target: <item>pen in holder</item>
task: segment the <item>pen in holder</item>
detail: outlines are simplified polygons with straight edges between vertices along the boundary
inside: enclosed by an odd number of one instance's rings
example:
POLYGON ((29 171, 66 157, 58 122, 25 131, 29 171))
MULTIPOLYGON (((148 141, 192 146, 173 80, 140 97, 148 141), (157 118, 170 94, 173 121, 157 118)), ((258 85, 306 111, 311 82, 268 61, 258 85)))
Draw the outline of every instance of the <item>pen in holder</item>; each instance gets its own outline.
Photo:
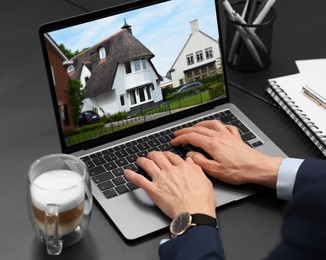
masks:
POLYGON ((227 64, 232 68, 236 70, 250 72, 262 70, 268 67, 271 61, 271 53, 272 39, 273 23, 276 17, 276 11, 272 8, 266 8, 262 12, 262 7, 260 2, 255 3, 247 8, 245 8, 246 2, 242 1, 232 5, 232 9, 227 7, 225 13, 227 22, 226 39, 226 49, 225 49, 227 64))

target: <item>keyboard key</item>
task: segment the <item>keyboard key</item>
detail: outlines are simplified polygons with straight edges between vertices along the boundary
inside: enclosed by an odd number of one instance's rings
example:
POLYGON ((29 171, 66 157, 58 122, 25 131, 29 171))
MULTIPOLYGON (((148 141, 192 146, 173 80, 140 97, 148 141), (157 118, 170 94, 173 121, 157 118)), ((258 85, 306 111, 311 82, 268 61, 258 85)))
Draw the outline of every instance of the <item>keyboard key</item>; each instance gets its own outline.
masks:
POLYGON ((112 180, 115 185, 118 186, 127 182, 125 180, 122 176, 118 176, 120 177, 115 178, 112 180))
POLYGON ((111 198, 118 195, 116 191, 114 189, 110 189, 102 193, 108 198, 111 198))
POLYGON ((231 124, 232 125, 238 127, 238 129, 239 129, 241 133, 245 133, 249 132, 249 129, 239 120, 234 120, 236 121, 232 121, 231 124))
POLYGON ((102 166, 97 166, 97 167, 89 169, 89 173, 90 177, 96 176, 97 175, 106 171, 106 169, 102 166))
POLYGON ((140 187, 137 186, 137 185, 131 182, 130 182, 126 184, 129 189, 130 190, 134 190, 140 187))
POLYGON ((86 162, 85 160, 85 163, 88 168, 92 168, 96 166, 95 165, 91 160, 87 160, 86 162))
POLYGON ((140 151, 136 146, 131 146, 133 147, 129 147, 125 150, 129 153, 127 154, 134 154, 140 151))
POLYGON ((162 136, 157 139, 163 144, 166 143, 169 143, 171 141, 171 137, 168 135, 164 136, 162 136))
POLYGON ((264 144, 260 141, 259 141, 252 143, 253 148, 254 147, 257 147, 261 145, 262 145, 264 144))
POLYGON ((122 194, 129 191, 129 190, 126 185, 121 185, 115 188, 115 189, 118 194, 122 194))
POLYGON ((150 139, 154 139, 160 136, 159 133, 154 133, 156 134, 149 135, 148 138, 150 139))
POLYGON ((113 148, 115 150, 113 151, 118 151, 126 148, 125 144, 120 144, 122 145, 118 145, 113 148))
POLYGON ((141 157, 147 157, 148 151, 142 151, 136 154, 138 155, 136 156, 141 157))
POLYGON ((163 136, 167 135, 173 132, 169 129, 167 129, 162 131, 159 133, 162 137, 163 136))
POLYGON ((119 167, 129 164, 129 162, 124 158, 120 158, 122 159, 119 159, 115 161, 116 163, 119 167))
POLYGON ((109 154, 114 152, 114 149, 113 148, 109 148, 107 149, 102 151, 103 155, 109 154))
POLYGON ((113 153, 111 153, 104 156, 104 157, 108 163, 109 162, 116 160, 118 157, 113 153))
POLYGON ((128 147, 129 147, 137 145, 137 141, 133 140, 134 141, 131 141, 125 144, 127 148, 128 147))
POLYGON ((146 150, 150 148, 148 144, 146 143, 141 143, 137 145, 137 146, 141 151, 146 150))
POLYGON ((126 158, 130 164, 131 163, 132 163, 136 161, 138 157, 136 154, 132 154, 134 155, 127 156, 126 158))
POLYGON ((172 146, 168 143, 164 144, 163 144, 159 146, 159 149, 162 151, 167 151, 172 150, 172 146))
POLYGON ((256 138, 256 136, 252 133, 251 132, 241 135, 242 140, 245 142, 252 139, 256 138))
POLYGON ((110 162, 103 165, 108 171, 109 171, 114 169, 118 167, 116 163, 114 162, 110 162))
POLYGON ((214 116, 217 120, 218 119, 226 114, 223 112, 217 112, 219 113, 215 113, 214 116))
POLYGON ((123 167, 123 169, 131 169, 129 170, 137 171, 138 167, 134 164, 132 163, 130 164, 129 164, 123 167))
POLYGON ((228 114, 228 115, 223 116, 218 119, 223 122, 225 124, 238 119, 237 118, 237 117, 232 114, 228 114))
POLYGON ((114 183, 113 185, 112 181, 108 180, 110 181, 106 181, 100 184, 98 184, 98 186, 102 191, 106 190, 111 189, 114 187, 114 183))
POLYGON ((161 144, 157 139, 153 139, 147 142, 150 146, 151 147, 155 147, 161 144))
POLYGON ((125 150, 120 150, 116 152, 115 151, 115 155, 119 158, 122 158, 128 155, 128 152, 125 150))
POLYGON ((116 177, 120 176, 124 174, 124 169, 122 168, 119 168, 112 170, 112 172, 116 177))
POLYGON ((101 152, 97 152, 92 154, 89 156, 93 159, 98 158, 96 157, 101 157, 102 155, 102 153, 101 152))
POLYGON ((96 183, 101 183, 101 182, 109 180, 115 177, 111 172, 107 172, 102 174, 96 175, 97 176, 93 177, 93 181, 96 183))
POLYGON ((90 160, 91 159, 90 156, 83 156, 85 157, 81 157, 80 159, 85 162, 90 160))
POLYGON ((233 113, 229 110, 225 110, 224 113, 227 114, 231 114, 233 113))
POLYGON ((98 157, 94 159, 93 158, 93 163, 96 165, 101 165, 107 161, 102 157, 98 157))
POLYGON ((146 136, 146 137, 139 138, 137 141, 139 143, 143 143, 148 141, 149 139, 150 138, 146 136))

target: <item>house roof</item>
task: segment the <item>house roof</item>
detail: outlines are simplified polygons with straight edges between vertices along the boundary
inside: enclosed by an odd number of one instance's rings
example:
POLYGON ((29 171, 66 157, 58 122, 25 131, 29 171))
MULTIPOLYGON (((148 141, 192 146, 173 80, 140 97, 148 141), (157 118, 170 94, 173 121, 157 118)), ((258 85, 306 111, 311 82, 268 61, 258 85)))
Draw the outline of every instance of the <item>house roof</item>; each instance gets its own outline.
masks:
MULTIPOLYGON (((75 67, 75 71, 72 77, 77 80, 80 79, 81 72, 84 64, 91 72, 91 75, 84 89, 84 96, 87 98, 91 98, 108 92, 112 87, 118 64, 124 62, 139 58, 146 58, 149 60, 154 57, 154 54, 142 44, 139 40, 134 37, 129 29, 122 29, 122 30, 83 52, 72 58, 75 67), (98 50, 102 47, 104 47, 106 52, 106 58, 100 61, 98 50)), ((161 76, 156 72, 159 78, 161 76)))
MULTIPOLYGON (((181 51, 179 53, 176 59, 172 65, 169 71, 172 71, 175 66, 175 65, 181 56, 184 50, 190 41, 193 36, 193 34, 190 34, 190 35, 187 40, 181 51)), ((217 43, 219 42, 213 38, 205 33, 199 30, 199 33, 204 36, 208 38, 217 43)))

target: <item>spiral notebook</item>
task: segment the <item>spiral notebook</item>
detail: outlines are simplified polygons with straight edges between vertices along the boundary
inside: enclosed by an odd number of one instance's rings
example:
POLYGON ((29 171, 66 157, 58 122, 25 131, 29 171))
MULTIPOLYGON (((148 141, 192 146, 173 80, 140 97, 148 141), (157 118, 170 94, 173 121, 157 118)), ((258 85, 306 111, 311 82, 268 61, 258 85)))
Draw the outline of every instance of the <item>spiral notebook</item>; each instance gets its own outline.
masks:
POLYGON ((267 92, 279 105, 295 122, 307 135, 315 145, 319 148, 322 153, 326 156, 326 109, 317 104, 306 96, 302 91, 302 87, 306 85, 326 97, 326 76, 317 74, 305 74, 299 73, 296 74, 270 79, 269 80, 269 85, 266 90, 267 92))

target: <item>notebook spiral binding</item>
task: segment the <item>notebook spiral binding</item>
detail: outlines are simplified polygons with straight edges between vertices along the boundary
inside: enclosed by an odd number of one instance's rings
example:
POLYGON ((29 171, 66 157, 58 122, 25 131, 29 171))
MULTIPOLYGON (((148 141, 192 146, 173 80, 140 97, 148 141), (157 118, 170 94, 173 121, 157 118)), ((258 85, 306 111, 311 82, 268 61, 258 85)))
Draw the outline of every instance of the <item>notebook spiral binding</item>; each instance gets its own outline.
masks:
POLYGON ((318 148, 326 157, 326 135, 321 131, 318 128, 310 119, 291 99, 283 89, 274 81, 270 81, 266 89, 267 92, 278 104, 294 121, 305 133, 318 148))

